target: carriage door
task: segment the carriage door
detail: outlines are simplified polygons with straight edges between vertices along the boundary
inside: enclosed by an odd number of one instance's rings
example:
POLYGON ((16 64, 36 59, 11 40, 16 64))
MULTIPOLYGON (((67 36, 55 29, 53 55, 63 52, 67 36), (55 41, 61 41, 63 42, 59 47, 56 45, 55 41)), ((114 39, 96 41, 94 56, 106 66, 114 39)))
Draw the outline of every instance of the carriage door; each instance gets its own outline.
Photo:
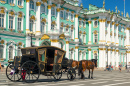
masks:
POLYGON ((47 62, 46 57, 46 49, 44 48, 45 49, 40 49, 38 50, 38 54, 39 66, 41 70, 41 72, 44 72, 45 70, 45 63, 47 63, 46 60, 47 62))
POLYGON ((53 71, 57 72, 61 69, 61 65, 64 54, 63 52, 59 50, 55 50, 54 61, 55 67, 54 65, 53 71))

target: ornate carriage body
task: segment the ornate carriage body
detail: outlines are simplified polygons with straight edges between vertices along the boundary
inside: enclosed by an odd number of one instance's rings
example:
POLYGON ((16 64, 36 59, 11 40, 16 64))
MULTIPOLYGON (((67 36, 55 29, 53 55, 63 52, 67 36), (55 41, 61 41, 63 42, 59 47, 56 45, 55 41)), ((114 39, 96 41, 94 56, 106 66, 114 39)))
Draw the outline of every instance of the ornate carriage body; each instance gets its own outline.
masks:
POLYGON ((56 79, 60 79, 62 75, 61 71, 59 70, 61 70, 63 65, 65 65, 65 62, 63 62, 63 59, 65 59, 65 53, 67 52, 59 48, 52 46, 41 46, 39 47, 29 47, 23 48, 21 49, 22 53, 22 56, 15 56, 13 61, 9 61, 9 65, 7 66, 6 73, 8 79, 12 81, 18 81, 22 78, 25 82, 30 82, 30 81, 34 82, 38 80, 40 74, 46 75, 49 76, 54 76, 55 80, 56 79), (33 81, 29 79, 30 80, 26 80, 26 76, 28 75, 29 76, 31 75, 35 77, 37 79, 33 79, 33 81), (20 75, 18 79, 18 76, 16 79, 16 75, 17 76, 20 75), (56 75, 59 77, 55 77, 56 75), (37 78, 36 76, 37 74, 37 78), (12 78, 13 76, 13 80, 12 78), (9 77, 10 76, 12 77, 9 77))

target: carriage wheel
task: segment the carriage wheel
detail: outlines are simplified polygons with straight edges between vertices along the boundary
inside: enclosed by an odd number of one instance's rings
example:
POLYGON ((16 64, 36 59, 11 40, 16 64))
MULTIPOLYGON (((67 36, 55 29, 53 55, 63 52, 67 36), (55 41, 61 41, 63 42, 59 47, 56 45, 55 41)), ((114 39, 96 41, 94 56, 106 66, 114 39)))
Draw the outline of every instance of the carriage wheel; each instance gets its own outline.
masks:
POLYGON ((6 75, 8 79, 14 82, 19 81, 21 78, 20 72, 20 68, 18 67, 19 68, 15 68, 13 63, 9 63, 6 69, 6 75))
POLYGON ((70 80, 74 80, 76 77, 76 72, 74 68, 69 68, 67 74, 67 78, 70 80))
POLYGON ((30 61, 28 61, 24 63, 23 64, 21 67, 21 77, 24 82, 29 83, 33 83, 37 81, 40 75, 40 69, 36 62, 30 61))
POLYGON ((59 80, 62 76, 62 70, 58 71, 54 76, 53 75, 54 79, 59 80))

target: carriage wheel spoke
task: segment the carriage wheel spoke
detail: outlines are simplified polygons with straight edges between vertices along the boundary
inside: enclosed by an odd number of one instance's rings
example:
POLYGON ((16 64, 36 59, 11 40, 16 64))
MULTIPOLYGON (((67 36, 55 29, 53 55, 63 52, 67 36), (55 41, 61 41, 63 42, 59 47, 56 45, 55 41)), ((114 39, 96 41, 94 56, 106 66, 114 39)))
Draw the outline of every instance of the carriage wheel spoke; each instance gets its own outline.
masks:
POLYGON ((14 75, 14 73, 11 78, 11 81, 12 79, 14 75))
POLYGON ((25 78, 26 79, 27 79, 29 75, 25 78))
POLYGON ((37 78, 33 73, 32 75, 36 78, 37 78))

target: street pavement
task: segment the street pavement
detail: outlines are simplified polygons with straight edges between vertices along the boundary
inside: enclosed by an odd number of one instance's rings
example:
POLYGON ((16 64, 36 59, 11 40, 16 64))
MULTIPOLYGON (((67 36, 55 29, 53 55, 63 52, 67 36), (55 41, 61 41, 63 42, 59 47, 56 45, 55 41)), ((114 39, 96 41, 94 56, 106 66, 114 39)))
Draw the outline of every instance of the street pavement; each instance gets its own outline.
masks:
POLYGON ((76 79, 72 81, 67 80, 67 75, 65 74, 64 73, 61 79, 62 80, 57 81, 52 78, 54 77, 49 77, 47 78, 46 76, 42 75, 40 75, 40 77, 38 81, 39 82, 31 83, 24 83, 20 81, 18 82, 12 82, 7 79, 5 73, 1 72, 0 73, 0 86, 30 86, 28 85, 33 86, 130 86, 130 73, 127 73, 126 70, 124 70, 120 73, 119 71, 114 71, 110 72, 106 71, 94 71, 94 79, 90 79, 86 78, 88 77, 88 72, 89 71, 85 72, 85 79, 83 80, 78 78, 80 77, 76 76, 76 79))

